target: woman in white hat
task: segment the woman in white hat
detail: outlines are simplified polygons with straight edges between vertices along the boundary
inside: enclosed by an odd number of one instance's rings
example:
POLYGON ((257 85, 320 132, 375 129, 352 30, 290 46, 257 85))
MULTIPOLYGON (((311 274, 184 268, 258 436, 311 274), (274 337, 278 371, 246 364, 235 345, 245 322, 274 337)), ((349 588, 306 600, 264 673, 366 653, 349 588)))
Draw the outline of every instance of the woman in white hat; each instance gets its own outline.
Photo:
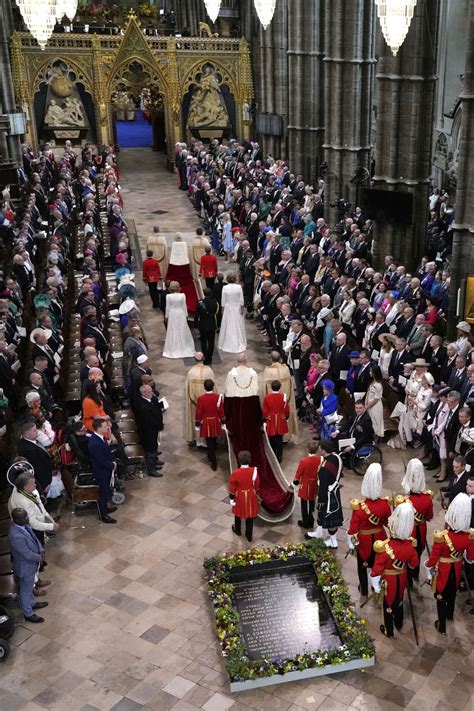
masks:
POLYGON ((471 348, 470 339, 471 329, 470 324, 465 321, 462 321, 457 324, 456 328, 457 332, 457 338, 455 344, 458 350, 458 355, 466 356, 471 348))

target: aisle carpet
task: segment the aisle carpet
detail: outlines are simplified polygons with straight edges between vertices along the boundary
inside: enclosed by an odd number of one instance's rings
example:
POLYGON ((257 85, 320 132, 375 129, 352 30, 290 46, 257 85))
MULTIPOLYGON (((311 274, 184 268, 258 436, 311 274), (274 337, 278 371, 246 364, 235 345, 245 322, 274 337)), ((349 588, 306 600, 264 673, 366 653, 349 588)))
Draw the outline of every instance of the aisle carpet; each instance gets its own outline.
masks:
POLYGON ((137 111, 135 121, 125 121, 117 120, 116 123, 118 144, 122 148, 147 148, 152 146, 152 128, 144 118, 141 111, 137 111))

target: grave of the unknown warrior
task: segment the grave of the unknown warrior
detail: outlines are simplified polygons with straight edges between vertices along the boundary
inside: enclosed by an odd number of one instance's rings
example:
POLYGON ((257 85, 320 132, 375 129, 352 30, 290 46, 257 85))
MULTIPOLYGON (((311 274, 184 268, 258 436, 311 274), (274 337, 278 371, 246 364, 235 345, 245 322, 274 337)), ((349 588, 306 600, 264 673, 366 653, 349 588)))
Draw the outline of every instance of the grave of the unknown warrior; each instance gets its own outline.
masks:
POLYGON ((369 666, 374 663, 372 642, 366 632, 364 621, 359 619, 351 601, 337 562, 330 552, 315 545, 290 544, 280 549, 253 549, 215 559, 208 568, 209 593, 214 605, 217 630, 231 684, 231 692, 369 666))

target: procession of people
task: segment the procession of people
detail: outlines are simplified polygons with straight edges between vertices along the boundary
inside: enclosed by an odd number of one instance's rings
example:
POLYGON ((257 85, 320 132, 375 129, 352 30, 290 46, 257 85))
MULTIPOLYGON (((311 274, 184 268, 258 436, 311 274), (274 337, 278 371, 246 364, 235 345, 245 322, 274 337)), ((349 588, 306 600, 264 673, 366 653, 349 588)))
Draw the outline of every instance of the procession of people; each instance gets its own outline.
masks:
MULTIPOLYGON (((457 322, 457 338, 445 346, 441 324, 449 275, 425 258, 411 275, 390 256, 379 273, 371 267, 371 225, 358 211, 330 229, 323 218, 324 184, 316 201, 282 161, 252 159, 250 150, 233 142, 211 143, 209 150, 197 140, 191 148, 177 147, 177 165, 185 159, 188 193, 204 224, 192 236, 164 235, 156 225, 148 240, 142 273, 155 318, 163 324, 160 352, 183 377, 182 433, 191 450, 207 456, 209 478, 228 482, 229 526, 245 546, 261 536, 257 519, 288 521, 297 498, 302 512, 296 521, 305 540, 319 540, 336 556, 341 548, 354 555, 362 604, 376 596, 383 601, 382 631, 388 638, 403 628, 403 599, 421 586, 420 568, 433 583, 438 615, 436 630, 444 635, 453 616, 457 591, 472 584, 473 538, 471 465, 474 459, 474 355, 468 322, 457 322), (360 498, 349 500, 344 495, 344 480, 361 473, 352 468, 355 454, 378 448, 384 455, 387 446, 407 452, 396 491, 386 489, 383 460, 369 465, 363 477, 360 498), (445 512, 445 527, 432 533, 428 526, 441 515, 435 501, 436 487, 445 482, 439 491, 445 512), (221 198, 225 203, 217 222, 211 214, 221 198), (306 452, 296 464, 293 456, 303 447, 306 452), (429 289, 437 281, 436 297, 429 289), (431 316, 436 301, 437 320, 431 316)), ((123 406, 112 397, 110 324, 116 317, 123 346, 123 394, 130 406, 143 454, 143 469, 151 479, 161 479, 167 463, 159 459, 169 404, 158 394, 154 373, 167 369, 150 352, 140 314, 139 298, 115 160, 108 151, 103 175, 86 150, 81 159, 90 166, 64 196, 61 182, 56 190, 55 240, 48 243, 46 293, 34 295, 34 326, 30 338, 33 369, 20 411, 26 415, 17 451, 34 469, 33 503, 46 504, 56 477, 67 485, 67 466, 61 466, 53 445, 62 446, 60 430, 49 421, 66 389, 57 385, 62 372, 64 341, 61 331, 70 256, 68 238, 75 239, 76 202, 84 207, 81 229, 85 259, 72 274, 80 287, 72 307, 80 317, 80 415, 71 428, 71 447, 88 461, 98 489, 97 506, 101 523, 115 524, 116 495, 132 477, 125 436, 116 412, 123 406), (112 280, 119 300, 117 317, 103 307, 106 292, 104 249, 112 261, 112 280), (99 223, 102 209, 107 230, 99 223)), ((21 341, 19 322, 7 313, 18 299, 18 285, 24 282, 21 305, 30 309, 36 281, 18 238, 13 271, 18 281, 3 290, 5 328, 1 346, 3 392, 14 399, 15 349, 21 341)), ((43 524, 17 511, 27 494, 15 488, 10 507, 15 525, 11 537, 12 554, 22 556, 31 545, 29 525, 39 542, 32 554, 35 564, 44 559, 44 524, 61 533, 45 510, 43 524)), ((41 585, 29 568, 21 597, 25 620, 39 622, 32 591, 41 585)), ((65 157, 62 171, 68 177, 72 159, 65 157)), ((33 220, 37 230, 41 215, 33 220)))

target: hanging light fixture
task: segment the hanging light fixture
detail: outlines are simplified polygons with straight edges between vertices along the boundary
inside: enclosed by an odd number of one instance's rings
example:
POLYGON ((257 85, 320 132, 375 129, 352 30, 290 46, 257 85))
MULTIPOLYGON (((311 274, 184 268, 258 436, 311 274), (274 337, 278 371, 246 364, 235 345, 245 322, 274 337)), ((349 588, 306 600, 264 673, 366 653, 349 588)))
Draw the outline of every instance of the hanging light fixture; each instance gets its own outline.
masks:
POLYGON ((78 0, 63 0, 64 12, 68 19, 72 22, 77 12, 78 0))
POLYGON ((219 14, 221 4, 221 0, 204 0, 205 5, 207 13, 212 22, 215 22, 219 14))
POLYGON ((375 0, 378 15, 383 35, 394 56, 396 56, 407 35, 414 13, 417 0, 375 0))
POLYGON ((276 4, 276 0, 254 0, 254 3, 256 11, 264 30, 266 30, 268 26, 271 22, 275 11, 276 4))
POLYGON ((56 23, 57 7, 57 3, 50 0, 16 0, 24 21, 29 31, 37 41, 43 51, 53 32, 56 23))

